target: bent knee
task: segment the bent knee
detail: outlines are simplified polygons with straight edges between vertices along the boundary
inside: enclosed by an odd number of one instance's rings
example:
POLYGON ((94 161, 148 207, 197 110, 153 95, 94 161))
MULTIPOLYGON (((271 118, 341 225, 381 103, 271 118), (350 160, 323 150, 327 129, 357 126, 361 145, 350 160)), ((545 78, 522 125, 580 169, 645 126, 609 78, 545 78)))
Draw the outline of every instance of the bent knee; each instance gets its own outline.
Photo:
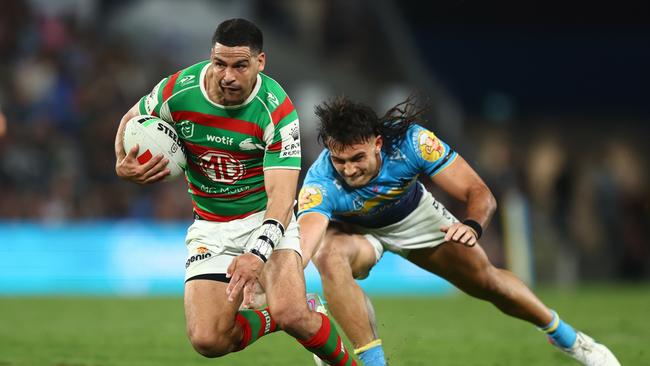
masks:
POLYGON ((207 358, 214 358, 223 356, 234 351, 235 347, 233 340, 214 331, 203 330, 197 329, 199 330, 188 331, 188 336, 193 347, 198 353, 207 358))
POLYGON ((335 238, 342 235, 332 234, 328 234, 324 240, 323 244, 312 258, 312 261, 321 274, 326 274, 335 270, 343 264, 350 262, 340 245, 340 238, 335 238))
POLYGON ((293 307, 271 308, 270 311, 275 322, 279 328, 290 334, 299 333, 307 322, 311 314, 306 306, 302 307, 295 306, 293 307))

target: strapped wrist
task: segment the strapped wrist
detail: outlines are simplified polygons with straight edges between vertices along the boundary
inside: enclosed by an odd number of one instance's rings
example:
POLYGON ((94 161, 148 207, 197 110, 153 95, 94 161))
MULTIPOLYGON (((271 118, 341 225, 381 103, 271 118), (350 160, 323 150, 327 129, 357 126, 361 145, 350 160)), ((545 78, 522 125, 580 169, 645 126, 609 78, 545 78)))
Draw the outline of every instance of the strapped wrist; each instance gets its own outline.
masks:
POLYGON ((467 226, 471 228, 474 232, 476 236, 476 239, 480 239, 481 236, 483 231, 482 226, 476 221, 471 219, 467 219, 462 222, 462 223, 467 226))
POLYGON ((257 256, 265 262, 269 259, 275 247, 279 242, 284 234, 285 229, 279 221, 274 219, 266 219, 258 230, 259 235, 247 245, 245 251, 253 254, 257 256))

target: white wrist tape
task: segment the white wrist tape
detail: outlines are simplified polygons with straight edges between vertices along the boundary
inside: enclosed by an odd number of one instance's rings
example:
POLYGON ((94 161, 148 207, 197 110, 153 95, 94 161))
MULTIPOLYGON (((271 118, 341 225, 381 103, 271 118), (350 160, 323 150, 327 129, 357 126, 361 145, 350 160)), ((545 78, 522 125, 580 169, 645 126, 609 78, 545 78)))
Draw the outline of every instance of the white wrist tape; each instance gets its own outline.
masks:
POLYGON ((259 234, 257 238, 251 241, 246 247, 245 251, 256 255, 262 259, 265 263, 269 259, 275 247, 279 242, 284 234, 285 229, 281 223, 274 219, 266 219, 260 227, 258 231, 259 234))

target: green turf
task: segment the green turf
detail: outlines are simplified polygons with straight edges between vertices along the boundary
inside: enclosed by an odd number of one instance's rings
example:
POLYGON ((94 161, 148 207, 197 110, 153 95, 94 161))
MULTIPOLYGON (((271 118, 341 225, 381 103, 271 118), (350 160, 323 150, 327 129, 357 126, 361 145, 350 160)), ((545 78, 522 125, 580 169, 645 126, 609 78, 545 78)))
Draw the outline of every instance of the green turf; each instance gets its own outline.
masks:
MULTIPOLYGON (((62 298, 0 297, 0 365, 51 366, 130 365, 312 365, 311 356, 292 339, 283 333, 276 333, 261 340, 245 351, 215 360, 202 358, 194 352, 185 337, 181 298, 62 298)), ((541 334, 525 323, 507 318, 490 305, 459 294, 448 297, 416 298, 374 298, 380 330, 387 354, 394 365, 572 365, 576 364, 548 345, 541 334)), ((650 355, 647 348, 650 343, 650 286, 583 287, 578 292, 539 291, 540 297, 572 324, 605 343, 614 350, 623 365, 650 365, 650 355)))

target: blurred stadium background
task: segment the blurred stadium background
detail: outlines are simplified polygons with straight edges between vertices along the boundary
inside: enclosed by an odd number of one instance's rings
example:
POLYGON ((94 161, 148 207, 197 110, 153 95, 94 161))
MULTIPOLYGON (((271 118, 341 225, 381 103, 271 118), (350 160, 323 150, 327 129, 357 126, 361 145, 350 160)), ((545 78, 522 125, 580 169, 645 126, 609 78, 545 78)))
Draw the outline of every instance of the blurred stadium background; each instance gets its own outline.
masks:
MULTIPOLYGON (((650 330, 634 332, 629 326, 648 319, 635 317, 650 310, 648 298, 650 271, 650 147, 650 70, 650 6, 645 2, 624 2, 617 5, 501 2, 477 5, 458 1, 424 5, 416 0, 243 0, 239 1, 73 0, 0 0, 0 290, 0 343, 0 365, 65 364, 147 364, 146 358, 119 359, 74 356, 76 351, 51 350, 40 358, 29 358, 29 351, 41 334, 59 339, 60 347, 84 348, 76 323, 62 315, 55 327, 49 317, 32 317, 46 308, 84 311, 104 303, 123 307, 126 318, 135 295, 142 301, 133 312, 176 318, 172 340, 186 356, 168 364, 202 364, 183 338, 181 301, 185 230, 191 220, 191 206, 182 181, 142 187, 119 180, 114 174, 114 134, 122 114, 163 77, 207 57, 215 25, 233 16, 254 20, 264 30, 268 74, 281 83, 299 109, 303 147, 303 172, 318 154, 313 107, 330 96, 344 93, 383 111, 417 91, 431 107, 424 124, 461 153, 488 183, 501 205, 482 243, 494 263, 512 270, 556 302, 607 309, 611 327, 621 335, 615 342, 648 340, 650 330), (625 300, 609 305, 605 299, 618 294, 625 300), (14 333, 24 326, 35 333, 14 333)), ((377 300, 383 328, 391 324, 391 306, 418 296, 445 295, 424 300, 434 313, 437 307, 455 310, 454 288, 389 254, 362 284, 377 300)), ((309 289, 319 290, 318 274, 310 267, 307 272, 309 289)), ((619 357, 641 365, 648 352, 619 357)), ((438 194, 451 210, 462 217, 462 208, 438 194)), ((144 326, 130 330, 146 338, 153 330, 144 326)), ((386 348, 396 355, 404 344, 386 348)), ((483 364, 520 364, 490 360, 483 364)), ((603 337, 613 329, 598 327, 603 337)), ((485 317, 500 316, 488 308, 485 317)), ((563 363, 560 358, 538 364, 563 363)), ((459 333, 456 344, 468 335, 459 333)))

